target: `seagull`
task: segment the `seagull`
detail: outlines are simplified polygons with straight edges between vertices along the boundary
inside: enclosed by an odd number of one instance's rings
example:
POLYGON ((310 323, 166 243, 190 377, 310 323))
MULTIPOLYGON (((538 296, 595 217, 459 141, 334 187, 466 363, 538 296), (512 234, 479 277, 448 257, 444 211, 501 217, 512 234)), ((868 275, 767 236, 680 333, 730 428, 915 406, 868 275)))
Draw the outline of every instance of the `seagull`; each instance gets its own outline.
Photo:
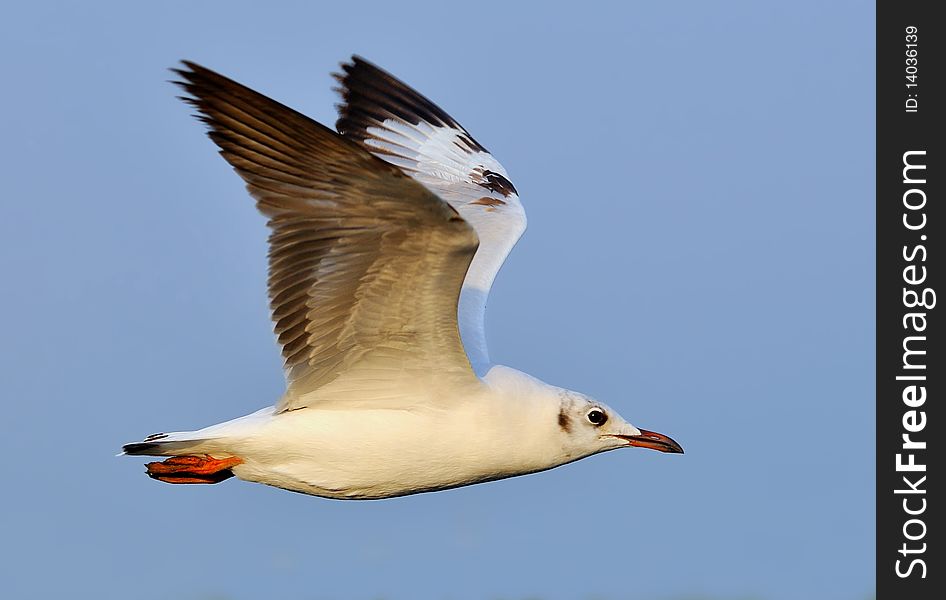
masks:
POLYGON ((527 226, 518 192, 497 160, 445 111, 404 83, 356 55, 335 76, 341 96, 337 132, 253 90, 193 62, 184 61, 177 82, 222 155, 243 180, 270 228, 268 290, 275 333, 282 350, 287 389, 275 404, 251 414, 198 430, 154 434, 123 446, 122 454, 167 457, 146 466, 148 476, 172 484, 214 484, 233 477, 315 496, 337 499, 380 499, 441 490, 542 471, 609 450, 633 446, 680 454, 683 448, 668 436, 633 426, 610 407, 582 393, 555 386, 489 359, 484 324, 487 298, 497 272, 527 226))

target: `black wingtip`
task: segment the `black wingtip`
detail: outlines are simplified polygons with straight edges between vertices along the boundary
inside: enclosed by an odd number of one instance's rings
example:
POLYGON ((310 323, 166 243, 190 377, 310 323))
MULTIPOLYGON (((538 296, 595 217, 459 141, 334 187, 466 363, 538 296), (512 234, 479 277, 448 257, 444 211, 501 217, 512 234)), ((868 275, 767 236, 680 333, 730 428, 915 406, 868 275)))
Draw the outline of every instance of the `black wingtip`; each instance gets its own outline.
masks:
POLYGON ((211 70, 197 63, 187 59, 182 59, 180 62, 192 72, 207 72, 211 70))
POLYGON ((484 147, 475 141, 461 125, 434 102, 390 73, 358 55, 352 55, 350 62, 340 64, 342 72, 332 74, 341 86, 337 88, 342 100, 339 106, 339 118, 336 124, 336 130, 343 135, 362 140, 369 137, 367 129, 381 125, 387 118, 394 118, 416 126, 423 121, 433 126, 453 128, 463 133, 473 151, 486 151, 484 147))
MULTIPOLYGON (((180 61, 181 66, 175 66, 168 69, 173 74, 186 80, 190 80, 194 74, 204 72, 214 73, 210 70, 195 62, 184 59, 180 61)), ((173 83, 179 84, 183 82, 176 81, 171 81, 173 83)))
POLYGON ((145 455, 158 448, 161 444, 142 442, 132 443, 123 445, 122 449, 125 454, 132 455, 145 455))

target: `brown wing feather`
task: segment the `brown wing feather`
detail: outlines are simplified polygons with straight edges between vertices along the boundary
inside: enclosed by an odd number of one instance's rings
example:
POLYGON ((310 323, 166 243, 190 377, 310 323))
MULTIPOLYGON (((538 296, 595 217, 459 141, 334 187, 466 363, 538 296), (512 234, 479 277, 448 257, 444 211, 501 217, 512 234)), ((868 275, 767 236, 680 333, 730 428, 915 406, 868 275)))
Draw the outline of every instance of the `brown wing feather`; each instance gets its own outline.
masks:
POLYGON ((389 376, 423 373, 456 374, 473 377, 457 331, 457 302, 463 278, 478 245, 474 230, 448 205, 396 168, 315 121, 244 86, 196 64, 185 61, 186 70, 178 70, 189 103, 195 106, 222 154, 244 180, 271 228, 269 290, 275 332, 283 351, 289 388, 282 407, 291 410, 307 403, 300 398, 366 361, 374 368, 387 368, 389 376))

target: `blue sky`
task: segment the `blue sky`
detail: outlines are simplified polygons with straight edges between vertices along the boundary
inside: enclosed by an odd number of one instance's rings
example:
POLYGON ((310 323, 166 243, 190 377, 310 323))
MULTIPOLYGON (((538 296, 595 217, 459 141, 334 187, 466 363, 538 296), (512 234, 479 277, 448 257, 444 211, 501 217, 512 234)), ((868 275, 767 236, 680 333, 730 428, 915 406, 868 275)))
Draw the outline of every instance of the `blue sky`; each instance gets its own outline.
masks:
POLYGON ((21 3, 8 7, 0 24, 2 213, 0 223, 3 433, 0 437, 2 594, 8 597, 398 599, 672 599, 688 593, 713 598, 865 600, 874 588, 874 325, 874 8, 872 2, 686 2, 547 5, 540 13, 515 3, 362 3, 354 8, 298 3, 21 3), (487 319, 493 359, 600 398, 638 425, 670 434, 688 450, 683 457, 636 450, 608 453, 545 473, 456 490, 378 502, 342 502, 306 497, 233 480, 216 486, 168 486, 147 479, 138 458, 114 458, 121 444, 155 431, 195 428, 244 414, 276 400, 284 385, 265 301, 265 228, 243 186, 175 96, 167 69, 184 57, 214 68, 330 125, 335 119, 330 71, 355 52, 397 74, 440 104, 503 162, 527 206, 530 228, 496 281, 487 319))

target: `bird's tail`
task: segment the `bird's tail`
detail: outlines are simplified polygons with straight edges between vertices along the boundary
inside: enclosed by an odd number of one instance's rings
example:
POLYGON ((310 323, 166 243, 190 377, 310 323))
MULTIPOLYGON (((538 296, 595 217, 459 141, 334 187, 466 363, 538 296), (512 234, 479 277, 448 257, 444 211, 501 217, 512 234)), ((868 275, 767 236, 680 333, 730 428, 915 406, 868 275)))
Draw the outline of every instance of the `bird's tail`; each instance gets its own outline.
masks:
POLYGON ((242 459, 234 456, 214 457, 208 453, 215 445, 212 440, 201 438, 199 432, 176 432, 170 433, 152 434, 140 442, 124 444, 122 454, 129 455, 168 456, 163 462, 151 462, 146 465, 146 472, 150 477, 167 483, 184 484, 208 484, 217 483, 234 476, 232 468, 242 463, 242 459))
POLYGON ((173 456, 200 452, 208 440, 194 437, 197 432, 173 432, 169 433, 159 433, 150 435, 139 442, 128 443, 123 445, 121 455, 173 456))
POLYGON ((252 437, 274 417, 274 407, 270 406, 243 417, 208 427, 201 430, 151 434, 139 442, 124 444, 121 455, 140 455, 170 457, 162 462, 154 462, 146 464, 148 476, 170 483, 216 483, 234 475, 231 469, 245 462, 239 455, 239 441, 252 437))

